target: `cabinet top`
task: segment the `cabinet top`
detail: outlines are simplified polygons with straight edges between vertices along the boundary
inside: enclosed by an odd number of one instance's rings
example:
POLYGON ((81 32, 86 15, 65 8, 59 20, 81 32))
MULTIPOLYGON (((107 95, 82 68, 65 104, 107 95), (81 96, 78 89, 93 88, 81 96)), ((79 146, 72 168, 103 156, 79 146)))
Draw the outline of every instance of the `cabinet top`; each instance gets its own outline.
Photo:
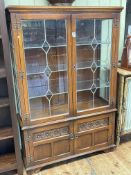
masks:
POLYGON ((75 6, 8 6, 7 9, 9 12, 23 13, 26 12, 24 13, 31 12, 51 12, 49 11, 54 12, 66 12, 70 11, 75 12, 79 11, 84 12, 95 12, 93 13, 99 12, 103 12, 101 13, 106 12, 114 13, 121 12, 123 8, 123 7, 118 6, 114 7, 108 6, 99 7, 93 6, 77 6, 79 7, 75 6))

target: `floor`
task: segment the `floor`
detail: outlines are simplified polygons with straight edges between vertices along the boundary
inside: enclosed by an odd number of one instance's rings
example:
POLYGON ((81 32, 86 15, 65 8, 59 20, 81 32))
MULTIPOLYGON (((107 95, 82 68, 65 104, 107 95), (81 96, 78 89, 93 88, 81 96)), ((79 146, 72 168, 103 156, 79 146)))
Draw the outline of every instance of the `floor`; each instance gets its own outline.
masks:
POLYGON ((131 139, 130 141, 123 143, 115 150, 112 152, 106 153, 102 153, 95 155, 89 156, 84 156, 86 157, 76 159, 72 161, 68 161, 63 163, 64 164, 59 164, 44 170, 36 175, 131 175, 131 139))

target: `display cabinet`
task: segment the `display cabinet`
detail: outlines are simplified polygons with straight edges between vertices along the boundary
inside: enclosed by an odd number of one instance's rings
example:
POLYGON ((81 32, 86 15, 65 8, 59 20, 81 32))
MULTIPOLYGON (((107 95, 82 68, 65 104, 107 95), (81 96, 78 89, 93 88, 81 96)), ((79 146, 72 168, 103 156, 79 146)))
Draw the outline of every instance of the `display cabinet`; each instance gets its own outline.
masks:
POLYGON ((22 131, 24 147, 26 170, 30 171, 48 164, 87 153, 109 148, 114 146, 114 135, 116 103, 116 91, 117 65, 119 37, 119 20, 121 7, 96 8, 92 7, 13 7, 7 8, 11 19, 10 26, 12 37, 12 41, 14 56, 12 59, 12 66, 14 78, 14 84, 16 95, 16 106, 22 131))

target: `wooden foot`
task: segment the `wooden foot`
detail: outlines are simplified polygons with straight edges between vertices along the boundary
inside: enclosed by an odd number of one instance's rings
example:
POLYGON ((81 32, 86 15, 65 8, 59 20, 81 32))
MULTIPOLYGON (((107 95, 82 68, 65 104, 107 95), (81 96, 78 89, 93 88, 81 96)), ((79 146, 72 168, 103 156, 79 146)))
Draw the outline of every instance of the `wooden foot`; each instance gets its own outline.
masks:
POLYGON ((114 146, 113 148, 109 148, 105 150, 104 149, 104 153, 106 153, 113 152, 116 148, 114 146))
POLYGON ((40 171, 40 169, 34 169, 36 170, 29 171, 28 170, 27 175, 35 175, 39 173, 40 171))

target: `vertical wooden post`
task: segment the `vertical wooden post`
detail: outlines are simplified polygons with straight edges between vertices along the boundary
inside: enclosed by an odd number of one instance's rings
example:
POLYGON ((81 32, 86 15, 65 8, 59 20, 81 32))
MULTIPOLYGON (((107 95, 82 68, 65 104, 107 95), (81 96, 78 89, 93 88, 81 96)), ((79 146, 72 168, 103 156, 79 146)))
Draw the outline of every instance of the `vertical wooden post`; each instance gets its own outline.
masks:
POLYGON ((4 59, 5 65, 7 78, 8 90, 9 96, 10 108, 12 121, 12 125, 14 136, 15 153, 16 157, 17 167, 17 171, 19 175, 23 175, 23 164, 22 160, 20 144, 19 139, 20 141, 19 134, 19 126, 16 114, 15 102, 15 98, 13 86, 13 80, 11 74, 12 76, 11 63, 11 58, 9 42, 7 27, 6 22, 5 9, 4 0, 0 0, 0 13, 1 27, 1 34, 3 39, 2 42, 3 43, 4 59))

